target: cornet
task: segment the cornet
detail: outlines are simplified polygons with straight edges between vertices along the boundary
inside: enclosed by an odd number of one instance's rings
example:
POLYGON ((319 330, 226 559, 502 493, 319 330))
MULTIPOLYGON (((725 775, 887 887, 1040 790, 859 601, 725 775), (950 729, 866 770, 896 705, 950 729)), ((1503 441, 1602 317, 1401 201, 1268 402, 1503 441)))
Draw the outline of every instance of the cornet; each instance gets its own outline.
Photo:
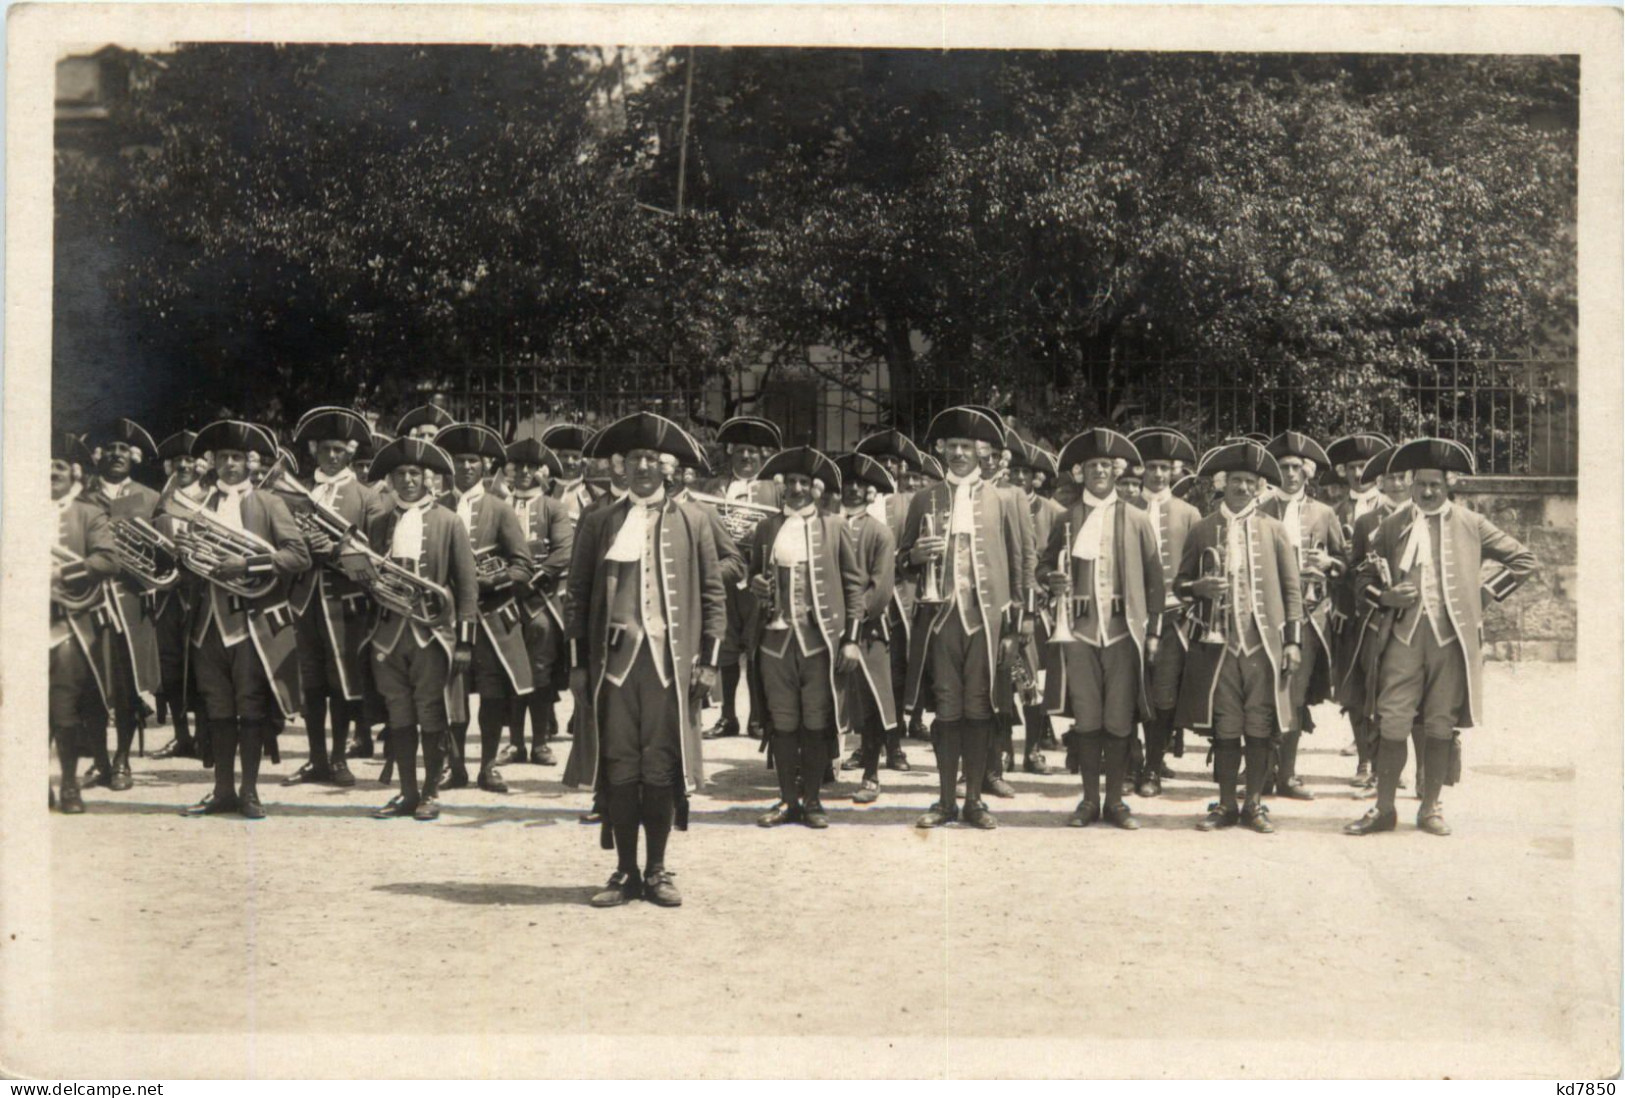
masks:
POLYGON ((771 631, 787 631, 791 626, 784 613, 784 603, 789 601, 780 594, 781 581, 789 573, 771 562, 771 547, 764 550, 764 567, 761 575, 769 581, 771 590, 766 601, 766 608, 770 618, 764 628, 771 631))
MULTIPOLYGON (((1228 643, 1229 588, 1227 583, 1224 592, 1210 600, 1199 600, 1192 619, 1200 628, 1200 634, 1197 639, 1202 643, 1222 645, 1228 643)), ((1210 546, 1202 551, 1200 575, 1204 578, 1226 578, 1226 563, 1223 548, 1210 546)))
MULTIPOLYGON (((942 574, 947 556, 943 555, 926 562, 926 570, 924 586, 917 599, 918 602, 926 604, 939 604, 945 601, 942 592, 943 578, 942 574)), ((922 520, 924 537, 937 537, 936 530, 935 512, 927 511, 922 520)))
MULTIPOLYGON (((1326 574, 1320 567, 1304 565, 1305 552, 1300 545, 1298 552, 1303 602, 1306 609, 1315 607, 1326 597, 1326 574)), ((1325 553, 1325 542, 1317 541, 1311 546, 1311 551, 1325 553)))
POLYGON ((255 599, 268 595, 274 588, 278 578, 275 574, 247 575, 231 580, 219 578, 215 573, 228 556, 247 558, 269 555, 274 552, 274 546, 251 532, 238 530, 226 524, 201 504, 180 493, 174 493, 165 504, 166 513, 184 521, 181 534, 176 541, 182 564, 218 587, 244 598, 255 599))
POLYGON ((1063 591, 1055 611, 1055 624, 1048 642, 1052 644, 1071 643, 1078 640, 1071 628, 1073 601, 1073 580, 1070 556, 1073 537, 1071 522, 1067 521, 1063 527, 1063 543, 1057 558, 1056 569, 1064 575, 1063 591))

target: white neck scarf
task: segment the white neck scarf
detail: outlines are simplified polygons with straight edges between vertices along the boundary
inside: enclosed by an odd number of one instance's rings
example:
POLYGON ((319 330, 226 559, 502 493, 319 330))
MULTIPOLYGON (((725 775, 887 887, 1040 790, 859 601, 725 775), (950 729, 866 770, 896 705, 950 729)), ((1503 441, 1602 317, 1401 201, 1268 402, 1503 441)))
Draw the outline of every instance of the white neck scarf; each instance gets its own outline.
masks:
POLYGON ((524 502, 529 502, 538 498, 543 495, 543 491, 539 483, 530 488, 522 490, 515 488, 510 490, 513 498, 524 502))
POLYGON ((954 535, 974 533, 974 489, 982 480, 981 471, 979 467, 966 476, 960 477, 949 471, 945 477, 946 482, 952 486, 954 490, 948 533, 954 535))
POLYGON ((1257 511, 1258 501, 1255 497, 1239 512, 1232 512, 1228 502, 1221 503, 1220 513, 1227 522, 1225 535, 1227 543, 1225 556, 1226 572, 1232 579, 1241 571, 1247 567, 1247 542, 1246 521, 1257 511))
POLYGON ((751 485, 755 482, 751 479, 743 479, 732 476, 725 489, 724 498, 731 499, 751 499, 751 485))
POLYGON ((332 484, 341 485, 356 478, 354 472, 351 468, 346 467, 336 474, 330 476, 318 468, 314 474, 314 480, 317 485, 327 485, 332 484))
POLYGON ((785 520, 775 539, 772 554, 773 563, 788 566, 804 563, 808 558, 808 526, 818 511, 815 504, 809 504, 801 509, 793 509, 787 506, 783 508, 785 520))
POLYGON ((1086 519, 1074 540, 1072 556, 1085 560, 1097 560, 1100 554, 1100 547, 1105 534, 1105 524, 1109 511, 1121 502, 1115 493, 1103 498, 1095 496, 1092 492, 1085 491, 1079 499, 1087 509, 1086 519))
POLYGON ((116 482, 104 478, 100 481, 101 493, 110 500, 116 500, 121 498, 129 488, 131 482, 129 477, 116 482))
POLYGON ((1353 504, 1351 523, 1355 520, 1374 509, 1382 498, 1379 485, 1373 484, 1363 492, 1352 492, 1351 497, 1353 504))
POLYGON ((882 522, 886 522, 886 496, 877 493, 874 499, 868 502, 865 508, 867 512, 882 522))
POLYGON ((409 504, 397 498, 396 507, 400 511, 392 537, 390 553, 392 557, 416 561, 420 560, 424 533, 424 519, 429 508, 435 504, 435 497, 426 489, 423 496, 417 501, 409 504))
POLYGON ((1247 503, 1240 512, 1232 512, 1228 501, 1221 502, 1220 513, 1229 523, 1247 520, 1256 510, 1259 501, 1255 498, 1247 503))
POLYGON ((1429 518, 1436 516, 1440 518, 1441 536, 1444 536, 1444 523, 1451 513, 1452 504, 1448 500, 1434 512, 1425 512, 1415 506, 1410 535, 1400 560, 1400 572, 1405 575, 1419 560, 1431 562, 1433 551, 1429 518))
POLYGON ((630 502, 625 519, 605 559, 628 564, 643 559, 651 512, 664 504, 666 498, 664 487, 660 486, 646 499, 628 495, 630 502))
POLYGON ((317 486, 316 494, 319 501, 329 507, 333 506, 342 487, 346 484, 356 479, 354 472, 349 468, 345 468, 335 475, 329 477, 319 469, 314 473, 314 480, 317 486))
POLYGON ((472 534, 473 522, 473 510, 476 503, 485 497, 486 492, 483 482, 477 481, 468 490, 462 493, 457 503, 456 512, 466 529, 472 534))
POLYGON ((1286 531, 1289 544, 1297 548, 1302 542, 1302 506, 1305 498, 1303 489, 1292 495, 1278 493, 1283 504, 1281 520, 1286 531))

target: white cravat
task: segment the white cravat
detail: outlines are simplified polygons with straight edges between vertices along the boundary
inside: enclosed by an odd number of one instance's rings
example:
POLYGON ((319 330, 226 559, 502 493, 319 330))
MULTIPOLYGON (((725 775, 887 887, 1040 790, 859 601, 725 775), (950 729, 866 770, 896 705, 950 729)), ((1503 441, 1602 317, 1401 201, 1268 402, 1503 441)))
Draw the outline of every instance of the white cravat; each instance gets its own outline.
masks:
POLYGON ((127 491, 131 483, 130 478, 126 478, 118 482, 114 482, 103 479, 100 484, 102 493, 108 500, 119 500, 127 491))
POLYGON ((740 479, 730 479, 725 489, 724 497, 728 499, 739 499, 750 500, 752 480, 740 479))
MULTIPOLYGON (((856 528, 861 517, 866 514, 874 515, 873 502, 854 510, 843 507, 842 513, 849 526, 856 528)), ((880 516, 876 516, 879 520, 884 521, 880 516)))
POLYGON ((865 510, 883 523, 887 522, 886 509, 887 496, 877 493, 875 497, 867 503, 865 510))
POLYGON ((337 496, 344 485, 356 479, 353 470, 346 468, 335 475, 328 476, 319 469, 314 473, 314 480, 317 486, 315 493, 317 500, 326 507, 333 508, 336 503, 337 496))
POLYGON ((425 490, 424 497, 412 504, 397 501, 397 507, 400 511, 391 541, 390 557, 418 562, 421 557, 424 533, 424 519, 429 507, 435 503, 433 494, 425 490))
POLYGON ((1257 510, 1257 499, 1249 502, 1239 513, 1231 511, 1228 501, 1221 504, 1220 512, 1227 523, 1227 571, 1232 578, 1239 572, 1247 568, 1246 520, 1257 510))
POLYGON ((242 503, 247 494, 253 490, 252 483, 247 478, 236 485, 228 486, 217 482, 215 490, 220 496, 215 513, 217 518, 230 527, 239 531, 245 530, 242 515, 242 503))
POLYGON ((1434 512, 1424 512, 1419 507, 1415 508, 1415 518, 1412 523, 1410 536, 1402 553, 1400 564, 1401 574, 1406 574, 1419 560, 1427 562, 1424 567, 1430 567, 1433 557, 1430 524, 1427 520, 1435 515, 1439 517, 1442 531, 1444 522, 1451 513, 1451 503, 1447 501, 1434 512))
POLYGON ((785 520, 776 537, 772 553, 773 564, 783 566, 792 566, 804 563, 809 559, 808 544, 808 523, 817 513, 816 505, 810 504, 798 510, 791 509, 787 506, 783 509, 785 520))
POLYGON ((1301 490, 1291 496, 1280 492, 1279 497, 1283 502, 1282 516, 1281 520, 1286 531, 1288 541, 1295 549, 1302 545, 1302 508, 1305 493, 1301 490))
POLYGON ((625 519, 605 559, 621 563, 642 562, 644 555, 650 513, 665 502, 665 491, 663 486, 646 498, 633 497, 625 519))
POLYGON ((1109 511, 1121 503, 1115 493, 1103 498, 1086 491, 1081 498, 1088 509, 1086 518, 1072 545, 1072 556, 1084 560, 1096 560, 1100 555, 1100 547, 1105 534, 1105 526, 1109 511))
POLYGON ((970 535, 974 533, 973 490, 983 477, 979 468, 962 478, 950 472, 946 474, 945 479, 954 489, 948 533, 954 535, 970 535))
POLYGON ((1375 508, 1382 498, 1379 486, 1374 485, 1364 492, 1356 492, 1352 494, 1354 505, 1352 513, 1351 524, 1362 516, 1375 508))
POLYGON ((466 530, 472 535, 474 519, 473 515, 474 505, 486 495, 483 482, 477 480, 472 487, 463 493, 458 501, 456 511, 458 517, 462 522, 466 530))

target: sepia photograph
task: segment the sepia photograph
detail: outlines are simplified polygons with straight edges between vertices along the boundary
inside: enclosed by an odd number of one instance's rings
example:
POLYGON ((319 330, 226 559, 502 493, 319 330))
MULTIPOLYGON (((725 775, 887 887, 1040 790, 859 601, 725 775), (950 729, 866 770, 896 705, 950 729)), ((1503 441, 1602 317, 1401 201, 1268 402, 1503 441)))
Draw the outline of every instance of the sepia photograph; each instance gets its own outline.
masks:
POLYGON ((1620 24, 1617 9, 878 8, 110 7, 13 7, 10 25, 0 774, 0 1074, 31 1080, 662 1078, 1600 1079, 1620 1073, 1620 24))

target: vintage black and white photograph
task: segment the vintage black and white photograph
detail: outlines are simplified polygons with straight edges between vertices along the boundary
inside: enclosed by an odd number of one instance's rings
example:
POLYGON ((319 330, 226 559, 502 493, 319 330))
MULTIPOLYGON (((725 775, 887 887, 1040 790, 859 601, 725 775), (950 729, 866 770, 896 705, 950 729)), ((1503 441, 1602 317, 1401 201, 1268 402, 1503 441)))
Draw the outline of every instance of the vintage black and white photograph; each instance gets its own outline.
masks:
POLYGON ((347 9, 355 26, 242 24, 245 8, 196 25, 36 13, 14 45, 11 157, 39 204, 11 212, 8 298, 6 430, 5 917, 25 932, 6 971, 0 1069, 23 1078, 1595 1078, 1619 1072, 1619 211, 1617 10, 1548 9, 1495 34, 1463 8, 1395 44, 1379 9, 1238 13, 1144 9, 1167 40, 1088 38, 1086 11, 974 9, 949 47, 934 14, 878 41, 715 31, 718 10, 606 11, 598 28, 484 27, 481 9, 347 9))

